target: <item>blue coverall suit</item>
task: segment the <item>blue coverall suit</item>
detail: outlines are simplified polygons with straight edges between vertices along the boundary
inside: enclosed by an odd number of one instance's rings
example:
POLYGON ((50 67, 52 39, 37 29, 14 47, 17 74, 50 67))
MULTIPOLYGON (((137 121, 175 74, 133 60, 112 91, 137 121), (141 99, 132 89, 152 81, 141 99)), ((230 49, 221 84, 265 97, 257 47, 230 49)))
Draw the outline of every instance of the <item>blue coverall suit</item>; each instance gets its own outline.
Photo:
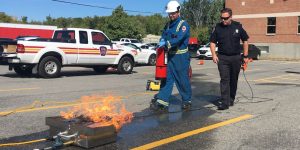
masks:
POLYGON ((180 17, 175 20, 168 23, 166 25, 163 32, 162 37, 166 42, 165 47, 168 53, 167 70, 167 77, 165 83, 161 87, 159 93, 154 97, 158 100, 156 102, 160 105, 167 107, 169 106, 169 98, 172 92, 174 81, 176 84, 176 86, 182 98, 183 103, 191 103, 191 94, 192 96, 191 86, 188 73, 190 65, 190 55, 188 51, 188 43, 190 35, 190 28, 187 22, 183 20, 180 17))

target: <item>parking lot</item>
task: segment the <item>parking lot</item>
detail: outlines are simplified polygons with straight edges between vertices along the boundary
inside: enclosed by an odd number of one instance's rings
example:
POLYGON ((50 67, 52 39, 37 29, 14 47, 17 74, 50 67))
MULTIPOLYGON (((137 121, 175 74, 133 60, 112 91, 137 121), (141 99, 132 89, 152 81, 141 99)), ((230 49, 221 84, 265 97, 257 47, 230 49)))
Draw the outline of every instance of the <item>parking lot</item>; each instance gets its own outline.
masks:
MULTIPOLYGON (((113 69, 104 74, 96 74, 91 68, 62 68, 62 77, 53 79, 45 79, 33 77, 19 77, 13 72, 9 72, 7 66, 0 66, 0 115, 0 149, 31 149, 51 146, 54 142, 48 141, 35 142, 30 144, 19 145, 16 143, 47 138, 49 127, 45 125, 45 117, 58 116, 60 111, 64 111, 73 106, 80 105, 79 101, 82 96, 90 96, 94 95, 103 96, 117 96, 121 97, 128 110, 134 113, 134 118, 131 123, 125 125, 118 133, 117 142, 94 148, 95 149, 192 149, 295 149, 300 148, 300 118, 299 114, 300 102, 300 61, 278 61, 264 60, 254 61, 248 65, 245 75, 253 91, 253 100, 251 90, 241 71, 237 95, 237 103, 229 109, 224 111, 219 111, 214 104, 219 95, 219 77, 217 66, 210 60, 205 60, 204 65, 198 65, 199 60, 193 59, 191 63, 193 69, 192 86, 193 94, 191 111, 182 112, 180 106, 180 96, 174 87, 169 113, 159 113, 149 110, 149 103, 156 91, 145 91, 147 80, 154 79, 155 66, 136 66, 131 75, 119 75, 113 69)), ((69 146, 64 149, 81 149, 74 146, 69 146)))

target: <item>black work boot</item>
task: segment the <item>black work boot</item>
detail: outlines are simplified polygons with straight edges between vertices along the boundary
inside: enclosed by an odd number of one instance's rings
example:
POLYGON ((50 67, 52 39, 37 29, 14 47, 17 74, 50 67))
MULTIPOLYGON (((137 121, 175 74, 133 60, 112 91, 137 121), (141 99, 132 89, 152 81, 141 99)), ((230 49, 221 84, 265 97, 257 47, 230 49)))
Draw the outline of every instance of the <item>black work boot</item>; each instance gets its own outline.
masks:
POLYGON ((235 98, 231 96, 230 99, 229 106, 234 106, 234 104, 235 98))
POLYGON ((150 105, 150 109, 152 110, 161 111, 167 111, 168 110, 168 106, 165 106, 159 103, 158 103, 156 98, 153 98, 151 101, 150 105))
POLYGON ((191 108, 191 102, 190 101, 188 102, 183 102, 182 107, 183 110, 190 110, 191 108))
POLYGON ((150 105, 150 109, 155 110, 156 110, 156 104, 157 100, 158 99, 154 98, 152 99, 151 100, 150 105))
POLYGON ((218 110, 224 110, 229 109, 229 106, 224 104, 222 104, 218 106, 218 110))

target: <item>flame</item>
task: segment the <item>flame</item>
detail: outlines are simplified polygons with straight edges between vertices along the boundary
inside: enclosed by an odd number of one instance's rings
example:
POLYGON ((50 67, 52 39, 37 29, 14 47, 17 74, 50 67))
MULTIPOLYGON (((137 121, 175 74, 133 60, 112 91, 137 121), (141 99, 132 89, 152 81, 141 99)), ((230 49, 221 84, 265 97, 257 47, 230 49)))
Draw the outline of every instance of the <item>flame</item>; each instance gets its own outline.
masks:
POLYGON ((120 97, 109 96, 105 97, 97 96, 85 96, 81 98, 81 102, 80 105, 75 106, 72 108, 67 112, 60 112, 60 115, 65 119, 73 119, 78 117, 82 117, 91 121, 95 123, 90 127, 94 127, 105 126, 114 125, 117 130, 118 130, 125 124, 130 122, 133 118, 133 113, 130 112, 126 110, 125 106, 122 102, 120 97))

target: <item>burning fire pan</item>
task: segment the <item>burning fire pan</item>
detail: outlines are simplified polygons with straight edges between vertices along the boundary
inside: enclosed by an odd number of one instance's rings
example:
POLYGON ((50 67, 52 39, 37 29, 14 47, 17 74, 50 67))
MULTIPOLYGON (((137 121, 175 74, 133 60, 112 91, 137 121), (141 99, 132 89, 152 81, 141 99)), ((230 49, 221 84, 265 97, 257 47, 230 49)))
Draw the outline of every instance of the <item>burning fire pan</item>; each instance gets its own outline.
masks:
POLYGON ((104 126, 100 126, 95 123, 88 121, 84 121, 83 119, 77 118, 72 119, 68 120, 58 116, 54 117, 46 117, 46 123, 50 128, 49 136, 51 137, 55 136, 59 133, 61 132, 68 131, 69 135, 78 133, 76 137, 74 137, 74 144, 81 147, 86 148, 90 148, 99 146, 110 143, 115 142, 117 138, 117 133, 116 129, 114 125, 104 126))

